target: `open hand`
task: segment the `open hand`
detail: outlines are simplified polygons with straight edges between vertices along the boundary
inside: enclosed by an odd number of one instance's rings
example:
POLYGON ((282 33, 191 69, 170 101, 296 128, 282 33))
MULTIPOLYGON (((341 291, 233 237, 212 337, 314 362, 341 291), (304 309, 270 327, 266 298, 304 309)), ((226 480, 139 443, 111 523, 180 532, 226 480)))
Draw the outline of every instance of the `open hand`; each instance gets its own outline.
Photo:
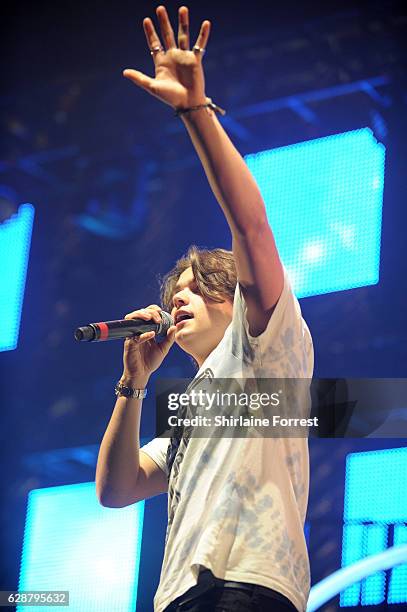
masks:
POLYGON ((189 50, 189 17, 188 8, 184 6, 179 8, 178 45, 175 40, 174 34, 165 6, 158 6, 156 10, 164 46, 162 44, 151 19, 145 17, 143 25, 147 41, 155 66, 155 79, 133 69, 127 69, 123 71, 123 75, 159 99, 177 109, 190 107, 206 103, 205 86, 202 59, 209 35, 210 29, 210 22, 206 20, 202 23, 196 43, 193 50, 189 50))

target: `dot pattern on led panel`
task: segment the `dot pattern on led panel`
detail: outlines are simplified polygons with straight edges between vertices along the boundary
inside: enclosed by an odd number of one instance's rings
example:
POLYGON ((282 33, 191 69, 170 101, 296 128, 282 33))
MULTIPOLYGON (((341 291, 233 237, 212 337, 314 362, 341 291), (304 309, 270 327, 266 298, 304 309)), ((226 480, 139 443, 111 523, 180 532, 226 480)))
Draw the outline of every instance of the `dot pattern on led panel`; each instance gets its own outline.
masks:
MULTIPOLYGON (((362 605, 375 605, 383 602, 385 595, 385 584, 386 576, 384 571, 379 571, 367 577, 362 583, 362 588, 361 601, 362 605)), ((366 556, 374 555, 387 549, 388 531, 387 525, 379 524, 366 525, 364 530, 365 542, 364 552, 366 556)))
POLYGON ((381 451, 372 451, 364 453, 355 453, 348 455, 346 466, 346 478, 344 512, 344 521, 351 521, 393 523, 404 522, 407 518, 407 448, 398 448, 381 451))
MULTIPOLYGON (((365 557, 376 554, 390 547, 389 538, 391 526, 394 530, 393 546, 407 543, 407 462, 407 447, 386 450, 351 454, 347 456, 342 557, 342 567, 348 566, 365 557)), ((362 605, 377 605, 386 601, 387 578, 388 582, 387 603, 407 603, 407 564, 403 564, 385 572, 377 572, 344 590, 340 596, 340 606, 345 607, 362 605)))
POLYGON ((374 284, 379 281, 380 248, 385 149, 383 145, 377 142, 370 128, 362 129, 248 155, 244 158, 256 180, 263 197, 269 222, 273 230, 280 255, 287 269, 295 293, 299 297, 321 294, 374 284))
MULTIPOLYGON (((19 585, 19 590, 58 590, 69 591, 69 612, 126 612, 135 611, 139 568, 144 508, 144 501, 124 508, 106 508, 101 506, 97 499, 94 482, 35 490, 29 494, 19 585)), ((56 606, 30 606, 30 612, 53 612, 56 606)), ((20 606, 16 609, 22 612, 27 608, 20 606)))
MULTIPOLYGON (((392 570, 390 581, 388 599, 387 598, 388 603, 394 604, 407 603, 407 564, 403 564, 396 567, 392 570)), ((402 525, 396 525, 394 528, 394 546, 407 544, 407 524, 402 525)))
POLYGON ((0 329, 0 351, 12 350, 17 347, 21 315, 29 256, 34 213, 34 207, 30 204, 20 205, 18 212, 9 219, 0 224, 0 318, 1 322, 0 329))

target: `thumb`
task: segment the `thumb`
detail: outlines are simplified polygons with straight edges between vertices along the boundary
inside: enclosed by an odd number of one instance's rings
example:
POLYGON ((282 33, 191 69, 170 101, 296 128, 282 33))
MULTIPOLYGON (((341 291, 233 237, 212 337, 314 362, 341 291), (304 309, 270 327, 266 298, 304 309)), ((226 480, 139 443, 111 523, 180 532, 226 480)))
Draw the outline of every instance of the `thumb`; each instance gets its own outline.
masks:
POLYGON ((124 77, 130 80, 137 85, 150 93, 153 93, 154 85, 154 80, 150 77, 139 71, 132 69, 125 69, 122 73, 124 77))
POLYGON ((159 345, 166 355, 173 344, 175 340, 175 336, 176 326, 174 325, 168 329, 166 338, 159 345))

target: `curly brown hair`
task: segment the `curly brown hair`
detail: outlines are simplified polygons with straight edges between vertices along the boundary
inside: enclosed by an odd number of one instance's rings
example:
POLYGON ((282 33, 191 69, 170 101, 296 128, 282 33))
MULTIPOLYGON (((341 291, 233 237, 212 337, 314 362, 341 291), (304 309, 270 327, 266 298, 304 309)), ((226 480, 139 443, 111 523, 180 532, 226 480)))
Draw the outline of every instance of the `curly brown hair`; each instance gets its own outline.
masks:
POLYGON ((219 248, 211 249, 202 249, 192 245, 186 254, 178 260, 173 268, 160 280, 160 293, 162 308, 170 313, 173 307, 173 297, 175 293, 175 286, 180 276, 187 268, 191 267, 200 293, 206 300, 220 303, 229 300, 233 303, 235 289, 237 282, 237 276, 235 263, 232 251, 219 248))

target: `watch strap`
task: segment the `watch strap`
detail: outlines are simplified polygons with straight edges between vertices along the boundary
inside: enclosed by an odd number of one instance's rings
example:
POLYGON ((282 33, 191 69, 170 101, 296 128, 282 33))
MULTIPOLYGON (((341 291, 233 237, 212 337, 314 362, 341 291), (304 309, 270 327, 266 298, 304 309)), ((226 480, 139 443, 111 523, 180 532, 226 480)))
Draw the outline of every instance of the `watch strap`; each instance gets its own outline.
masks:
POLYGON ((147 394, 147 388, 141 389, 136 389, 126 386, 119 382, 115 385, 115 393, 116 397, 123 396, 127 398, 138 399, 144 399, 147 394))

